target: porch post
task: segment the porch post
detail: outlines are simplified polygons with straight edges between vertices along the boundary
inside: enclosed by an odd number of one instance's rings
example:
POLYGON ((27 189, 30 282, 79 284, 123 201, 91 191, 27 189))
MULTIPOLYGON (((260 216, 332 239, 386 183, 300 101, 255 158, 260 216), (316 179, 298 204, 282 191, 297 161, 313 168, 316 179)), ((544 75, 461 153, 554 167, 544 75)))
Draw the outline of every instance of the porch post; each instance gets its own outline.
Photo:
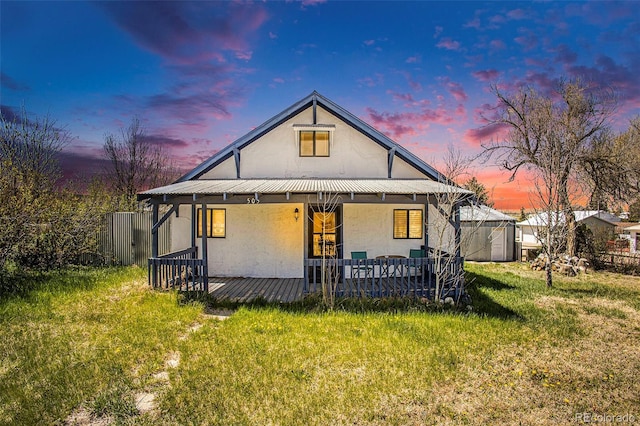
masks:
POLYGON ((202 209, 202 215, 201 213, 202 221, 201 229, 202 233, 202 259, 204 260, 203 271, 203 283, 204 291, 208 294, 208 261, 207 238, 207 206, 206 202, 203 202, 201 207, 202 209))
POLYGON ((424 242, 425 254, 428 258, 429 242, 429 216, 430 196, 426 195, 425 211, 424 222, 424 242))
MULTIPOLYGON (((152 233, 152 257, 155 258, 158 256, 158 231, 152 233)), ((152 226, 155 227, 158 222, 159 212, 159 208, 157 203, 153 203, 152 210, 152 226)))
POLYGON ((456 203, 454 206, 454 214, 455 246, 456 252, 455 254, 458 259, 461 255, 461 231, 460 208, 460 203, 456 203))
MULTIPOLYGON (((156 229, 156 232, 152 232, 152 258, 155 259, 158 257, 158 232, 156 229)), ((152 207, 152 228, 156 226, 158 222, 158 216, 159 208, 157 202, 153 202, 152 207)), ((157 270, 158 266, 154 260, 151 267, 152 282, 151 283, 154 289, 158 286, 157 277, 157 270)))
POLYGON ((196 234, 197 224, 197 215, 196 206, 193 202, 191 205, 191 248, 196 247, 196 238, 197 232, 196 234))

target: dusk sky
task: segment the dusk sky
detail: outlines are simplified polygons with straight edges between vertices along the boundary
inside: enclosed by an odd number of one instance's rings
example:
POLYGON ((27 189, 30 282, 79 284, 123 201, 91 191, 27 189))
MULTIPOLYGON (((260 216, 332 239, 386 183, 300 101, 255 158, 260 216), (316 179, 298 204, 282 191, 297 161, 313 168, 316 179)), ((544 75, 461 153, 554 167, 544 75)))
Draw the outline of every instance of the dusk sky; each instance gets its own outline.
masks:
MULTIPOLYGON (((482 142, 489 142, 494 135, 482 128, 481 114, 497 102, 489 90, 492 83, 507 89, 528 83, 546 91, 560 78, 580 77, 594 84, 608 84, 619 92, 620 106, 612 124, 616 130, 625 130, 631 117, 640 114, 640 2, 386 2, 382 1, 178 2, 16 2, 0 1, 1 26, 0 67, 1 74, 0 103, 4 114, 20 111, 21 107, 38 116, 49 115, 70 131, 74 141, 64 149, 64 169, 85 174, 99 170, 105 134, 118 132, 138 115, 152 140, 168 149, 182 168, 189 169, 315 90, 364 120, 437 168, 450 142, 468 155, 480 152, 482 142)), ((488 187, 498 208, 512 210, 529 205, 526 177, 507 183, 508 174, 491 165, 476 164, 475 176, 488 187)))

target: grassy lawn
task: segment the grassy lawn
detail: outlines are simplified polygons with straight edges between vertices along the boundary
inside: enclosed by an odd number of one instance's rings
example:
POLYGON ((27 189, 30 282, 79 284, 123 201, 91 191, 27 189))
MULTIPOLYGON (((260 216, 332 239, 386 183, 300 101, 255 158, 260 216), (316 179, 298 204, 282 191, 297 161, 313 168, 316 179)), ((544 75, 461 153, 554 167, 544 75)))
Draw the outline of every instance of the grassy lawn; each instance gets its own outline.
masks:
POLYGON ((199 303, 180 304, 175 294, 150 291, 146 286, 146 271, 136 268, 68 271, 42 276, 28 295, 0 300, 0 424, 184 424, 282 424, 286 425, 367 424, 574 424, 577 412, 598 415, 631 415, 640 422, 640 278, 601 273, 571 278, 557 278, 555 288, 546 290, 543 275, 519 264, 468 264, 467 269, 474 302, 474 312, 422 312, 418 307, 399 311, 370 312, 305 310, 299 307, 257 306, 240 308, 223 321, 199 303))

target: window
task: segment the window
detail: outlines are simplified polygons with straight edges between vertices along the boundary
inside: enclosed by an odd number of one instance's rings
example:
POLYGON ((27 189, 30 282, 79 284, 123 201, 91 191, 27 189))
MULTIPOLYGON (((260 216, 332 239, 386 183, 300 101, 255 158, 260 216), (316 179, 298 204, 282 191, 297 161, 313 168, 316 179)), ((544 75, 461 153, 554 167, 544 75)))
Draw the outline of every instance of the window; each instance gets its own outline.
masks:
POLYGON ((394 209, 393 222, 393 235, 394 239, 421 239, 423 235, 423 212, 419 209, 394 209))
POLYGON ((306 130, 299 133, 300 153, 300 157, 329 157, 329 131, 309 131, 306 130))
MULTIPOLYGON (((211 209, 207 208, 206 211, 206 233, 208 238, 226 238, 226 209, 211 209)), ((202 237, 202 210, 200 207, 197 211, 197 237, 202 237)))

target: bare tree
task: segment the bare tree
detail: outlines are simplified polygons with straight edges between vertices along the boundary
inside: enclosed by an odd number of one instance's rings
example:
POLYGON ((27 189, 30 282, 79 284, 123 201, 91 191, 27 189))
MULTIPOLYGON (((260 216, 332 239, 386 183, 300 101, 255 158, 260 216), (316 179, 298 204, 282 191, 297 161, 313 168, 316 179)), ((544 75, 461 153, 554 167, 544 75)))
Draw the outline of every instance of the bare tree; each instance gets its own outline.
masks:
POLYGON ((106 158, 110 162, 106 173, 116 194, 124 197, 127 201, 127 209, 136 210, 136 194, 140 191, 170 183, 178 176, 169 157, 160 146, 156 145, 146 136, 138 118, 133 118, 131 124, 125 129, 121 129, 120 137, 108 133, 103 146, 106 158))
POLYGON ((320 275, 323 303, 330 309, 334 309, 337 286, 340 280, 337 260, 340 249, 335 238, 340 229, 335 220, 330 220, 330 217, 334 216, 338 207, 342 203, 342 199, 339 195, 328 192, 323 192, 321 197, 314 204, 309 198, 309 205, 312 206, 310 211, 311 217, 309 218, 314 228, 318 226, 321 230, 320 234, 320 241, 318 241, 321 259, 321 268, 320 275))
POLYGON ((429 210, 427 214, 427 220, 429 248, 433 252, 434 262, 435 288, 435 300, 442 300, 448 296, 450 289, 459 288, 457 295, 461 296, 464 292, 464 276, 461 263, 461 259, 458 255, 464 249, 468 247, 475 232, 484 220, 480 217, 463 234, 461 229, 456 230, 456 226, 460 226, 460 208, 464 205, 469 207, 478 206, 478 202, 470 191, 455 185, 455 181, 459 180, 468 175, 473 159, 464 157, 459 149, 450 144, 443 158, 445 175, 442 188, 430 196, 429 210))
MULTIPOLYGON (((562 161, 560 157, 552 152, 543 155, 549 158, 549 162, 543 162, 536 171, 538 175, 535 184, 537 202, 533 203, 536 207, 538 222, 534 226, 538 241, 540 242, 545 259, 546 283, 547 287, 552 287, 552 262, 564 251, 569 229, 563 211, 563 177, 556 172, 562 161)), ((555 150, 553 144, 546 144, 539 148, 543 150, 555 150)))
POLYGON ((615 109, 615 97, 611 91, 590 88, 579 80, 560 82, 554 94, 547 96, 543 95, 531 88, 523 88, 513 94, 505 94, 496 85, 491 88, 497 97, 499 104, 496 116, 488 119, 488 125, 504 126, 509 130, 505 138, 484 146, 484 154, 489 157, 495 154, 500 165, 511 173, 512 180, 523 167, 543 179, 552 179, 541 185, 542 190, 537 191, 541 197, 557 196, 557 200, 547 199, 539 200, 546 210, 551 204, 560 209, 564 217, 567 229, 566 240, 566 249, 569 254, 575 254, 576 223, 570 196, 572 180, 579 174, 585 154, 609 131, 608 122, 615 109), (549 187, 553 189, 550 194, 549 187))

